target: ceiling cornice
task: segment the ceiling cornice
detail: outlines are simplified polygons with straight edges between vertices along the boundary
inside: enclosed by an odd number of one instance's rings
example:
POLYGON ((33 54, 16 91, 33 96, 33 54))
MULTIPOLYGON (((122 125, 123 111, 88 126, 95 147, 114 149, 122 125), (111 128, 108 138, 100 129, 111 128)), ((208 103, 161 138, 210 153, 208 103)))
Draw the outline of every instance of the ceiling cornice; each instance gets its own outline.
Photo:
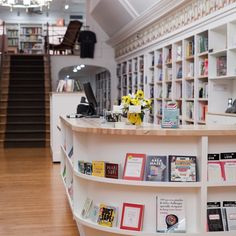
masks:
POLYGON ((145 11, 143 14, 132 21, 124 27, 108 40, 107 43, 111 45, 113 47, 139 31, 145 27, 156 21, 164 16, 175 8, 176 8, 182 5, 187 2, 189 2, 189 0, 161 0, 151 8, 145 11))

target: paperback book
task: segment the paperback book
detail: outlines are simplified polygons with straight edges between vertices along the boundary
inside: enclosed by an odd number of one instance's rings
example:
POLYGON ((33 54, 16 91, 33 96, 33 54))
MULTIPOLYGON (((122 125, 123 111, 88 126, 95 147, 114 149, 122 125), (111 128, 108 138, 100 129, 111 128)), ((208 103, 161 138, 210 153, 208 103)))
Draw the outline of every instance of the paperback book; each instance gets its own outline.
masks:
POLYGON ((207 216, 208 230, 209 232, 220 231, 224 231, 223 218, 222 219, 221 203, 219 202, 208 202, 207 205, 207 216))
POLYGON ((116 226, 117 222, 118 208, 113 206, 107 205, 102 203, 102 204, 99 205, 99 210, 97 223, 102 226, 111 227, 112 227, 116 226))
POLYGON ((167 167, 168 167, 167 156, 163 156, 149 155, 148 157, 147 155, 146 165, 145 176, 145 180, 148 181, 156 181, 161 182, 168 181, 168 177, 167 172, 168 174, 167 167))
POLYGON ((225 231, 236 231, 236 201, 223 201, 223 210, 222 208, 223 214, 223 218, 225 222, 224 223, 225 227, 225 231))
POLYGON ((84 162, 84 174, 91 175, 92 175, 92 163, 90 162, 84 162))
POLYGON ((222 172, 222 168, 220 160, 220 156, 219 154, 215 154, 211 153, 213 154, 208 154, 208 163, 207 167, 208 173, 208 181, 211 182, 222 182, 223 180, 222 172))
POLYGON ((101 177, 105 177, 105 162, 103 161, 92 161, 92 175, 94 176, 101 177))
POLYGON ((186 156, 174 155, 170 155, 169 158, 169 181, 174 182, 196 182, 197 180, 197 160, 196 156, 186 156))
POLYGON ((105 163, 105 177, 107 178, 111 178, 118 179, 120 175, 120 165, 117 163, 105 163))
POLYGON ((87 199, 85 200, 83 208, 81 214, 82 218, 88 218, 90 214, 90 210, 92 209, 93 200, 89 198, 85 198, 87 199))
POLYGON ((229 153, 222 153, 220 154, 220 158, 222 166, 222 172, 224 180, 228 182, 236 182, 236 152, 233 152, 229 153))
POLYGON ((157 196, 156 199, 156 230, 157 232, 172 233, 182 233, 186 232, 186 223, 185 202, 184 198, 180 197, 161 196, 157 196))

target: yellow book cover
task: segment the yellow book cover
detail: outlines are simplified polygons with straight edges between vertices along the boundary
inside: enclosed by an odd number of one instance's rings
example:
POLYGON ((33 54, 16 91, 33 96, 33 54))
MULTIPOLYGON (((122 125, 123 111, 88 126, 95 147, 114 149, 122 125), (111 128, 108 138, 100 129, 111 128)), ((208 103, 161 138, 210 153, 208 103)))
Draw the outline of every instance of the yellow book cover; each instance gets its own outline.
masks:
POLYGON ((117 208, 113 206, 109 206, 105 204, 101 203, 99 207, 99 211, 97 223, 102 226, 111 227, 116 226, 117 212, 117 208))
POLYGON ((103 161, 92 161, 92 176, 105 177, 105 162, 103 161))

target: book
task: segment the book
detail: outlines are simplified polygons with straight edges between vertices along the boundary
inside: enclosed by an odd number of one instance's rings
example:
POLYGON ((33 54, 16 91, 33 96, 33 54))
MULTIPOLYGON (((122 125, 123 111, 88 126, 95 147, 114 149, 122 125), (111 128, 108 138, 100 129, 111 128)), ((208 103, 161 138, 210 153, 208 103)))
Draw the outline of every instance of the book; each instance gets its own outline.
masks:
POLYGON ((116 207, 101 203, 99 206, 99 210, 97 223, 102 226, 111 227, 117 226, 116 225, 117 218, 118 212, 118 208, 116 207))
POLYGON ((105 177, 107 178, 111 178, 118 179, 120 175, 119 172, 120 174, 120 165, 116 163, 105 163, 105 177))
POLYGON ((186 218, 185 205, 185 201, 183 197, 160 196, 156 196, 156 230, 157 232, 174 233, 182 233, 186 232, 186 218))
POLYGON ((123 204, 121 220, 120 228, 123 229, 128 230, 141 231, 142 229, 143 221, 144 209, 144 205, 142 204, 124 203, 123 204))
POLYGON ((174 182, 196 182, 197 180, 197 160, 196 156, 187 156, 173 155, 169 155, 169 181, 174 182))
POLYGON ((71 158, 73 154, 73 145, 68 153, 68 157, 71 158))
POLYGON ((92 176, 105 177, 105 162, 103 161, 97 161, 93 160, 92 163, 92 176))
POLYGON ((99 208, 100 210, 99 205, 95 204, 93 204, 93 206, 91 208, 89 217, 92 222, 97 223, 99 212, 99 208))
POLYGON ((178 128, 179 126, 179 110, 176 102, 168 102, 166 106, 163 110, 163 118, 161 123, 161 127, 164 128, 178 128))
POLYGON ((92 175, 92 163, 90 162, 84 162, 84 174, 91 175, 92 175))
POLYGON ((123 179, 130 180, 143 180, 144 174, 144 170, 145 166, 146 156, 145 154, 135 153, 127 153, 126 155, 125 164, 124 168, 123 179))
POLYGON ((221 206, 220 202, 208 202, 207 205, 207 217, 208 231, 212 232, 217 231, 224 231, 224 228, 222 215, 221 206))
POLYGON ((148 181, 160 181, 158 182, 166 181, 168 180, 167 171, 168 164, 167 161, 167 156, 162 156, 152 155, 148 155, 146 161, 145 180, 148 181))
POLYGON ((223 205, 222 212, 224 223, 225 231, 236 231, 236 201, 223 201, 223 205))
POLYGON ((82 160, 79 160, 78 163, 78 170, 79 172, 84 174, 85 172, 84 163, 86 163, 82 160))
POLYGON ((226 153, 220 153, 220 158, 222 166, 222 172, 224 180, 228 182, 236 182, 236 152, 228 152, 226 153))
POLYGON ((92 209, 93 200, 89 198, 86 198, 86 199, 83 206, 81 213, 82 218, 88 218, 90 214, 90 210, 92 209))
POLYGON ((222 182, 223 180, 222 172, 222 168, 220 160, 220 156, 219 154, 215 154, 211 153, 213 154, 208 154, 208 158, 207 171, 208 171, 207 175, 209 183, 210 182, 222 182))

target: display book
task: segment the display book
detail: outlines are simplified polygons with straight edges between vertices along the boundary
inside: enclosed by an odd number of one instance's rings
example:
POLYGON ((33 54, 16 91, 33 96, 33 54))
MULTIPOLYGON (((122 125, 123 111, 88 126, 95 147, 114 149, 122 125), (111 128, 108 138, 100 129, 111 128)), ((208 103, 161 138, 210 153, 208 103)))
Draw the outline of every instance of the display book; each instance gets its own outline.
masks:
POLYGON ((207 167, 208 171, 208 181, 211 182, 232 182, 236 183, 236 152, 226 152, 224 153, 212 153, 208 154, 208 163, 207 167))

